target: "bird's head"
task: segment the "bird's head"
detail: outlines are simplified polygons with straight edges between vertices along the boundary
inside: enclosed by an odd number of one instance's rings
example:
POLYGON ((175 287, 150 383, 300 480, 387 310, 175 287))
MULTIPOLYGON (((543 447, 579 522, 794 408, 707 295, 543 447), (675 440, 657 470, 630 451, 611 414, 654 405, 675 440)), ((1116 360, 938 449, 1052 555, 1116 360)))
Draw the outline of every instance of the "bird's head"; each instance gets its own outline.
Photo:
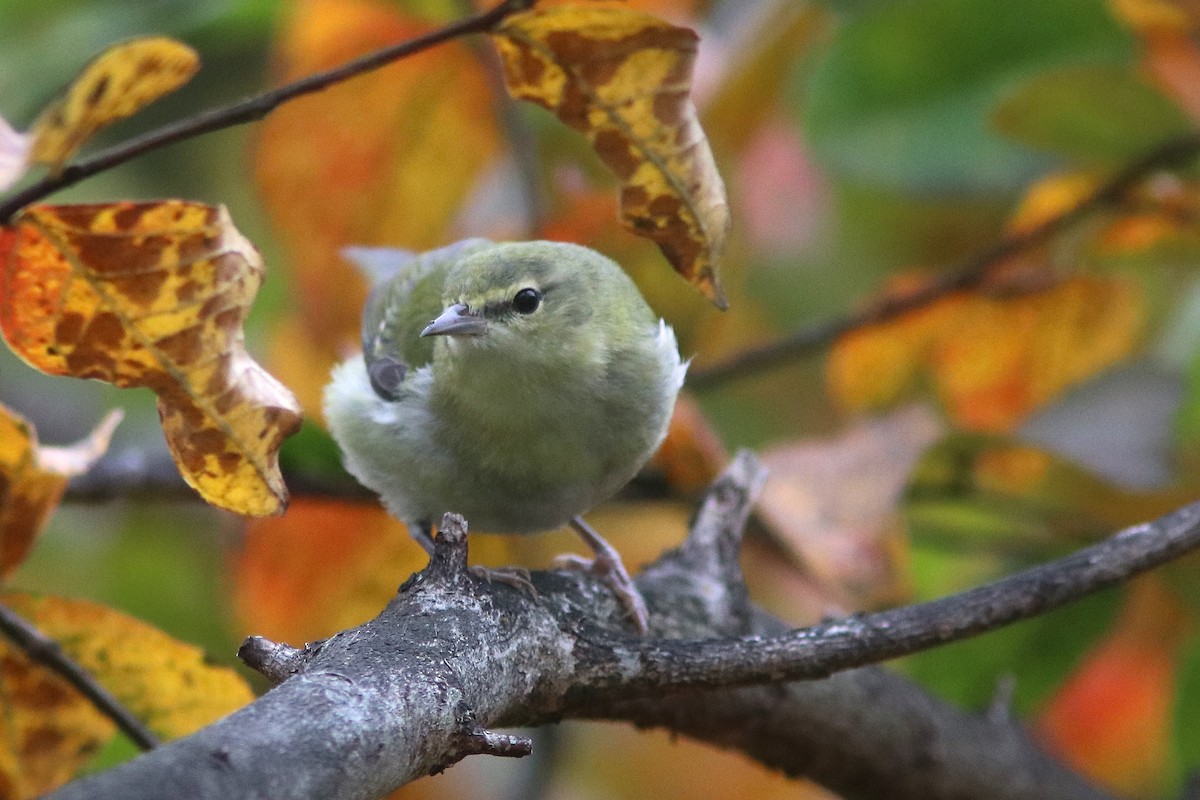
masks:
POLYGON ((646 306, 624 272, 611 260, 587 248, 567 243, 544 242, 502 243, 470 253, 448 272, 443 295, 444 311, 422 331, 421 335, 445 337, 451 350, 463 354, 471 352, 508 355, 519 360, 546 361, 579 357, 585 349, 594 358, 617 343, 624 328, 646 306))

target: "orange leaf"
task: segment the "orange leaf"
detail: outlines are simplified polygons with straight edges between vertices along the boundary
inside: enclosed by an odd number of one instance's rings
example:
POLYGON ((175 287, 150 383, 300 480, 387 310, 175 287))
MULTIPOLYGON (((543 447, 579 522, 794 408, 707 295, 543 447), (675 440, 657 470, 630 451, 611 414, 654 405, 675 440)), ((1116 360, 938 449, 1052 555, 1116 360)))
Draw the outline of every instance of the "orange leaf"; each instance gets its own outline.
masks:
POLYGON ((663 472, 669 485, 679 493, 698 493, 707 487, 717 476, 729 459, 728 453, 695 400, 686 393, 679 395, 666 436, 650 463, 663 472))
POLYGON ((26 558, 49 516, 55 510, 71 477, 86 472, 107 449, 112 432, 123 416, 120 410, 111 411, 87 438, 69 447, 46 447, 38 445, 36 434, 29 422, 0 404, 0 579, 7 579, 26 558))
MULTIPOLYGON (((256 176, 269 213, 286 250, 293 278, 296 318, 281 345, 288 357, 272 363, 304 380, 287 384, 300 394, 304 408, 315 414, 330 368, 346 346, 356 348, 366 285, 359 273, 338 254, 347 245, 386 245, 422 251, 442 245, 453 237, 453 217, 498 148, 498 136, 490 108, 492 95, 478 60, 466 45, 452 42, 396 64, 355 78, 333 90, 301 98, 278 109, 264 121, 254 155, 256 176)), ((291 80, 427 31, 427 26, 384 0, 306 0, 292 4, 276 45, 282 80, 291 80)))
POLYGON ((1183 607, 1153 576, 1131 584, 1126 606, 1111 635, 1098 645, 1056 694, 1041 715, 1038 728, 1042 738, 1074 768, 1125 796, 1155 796, 1162 792, 1171 738, 1170 728, 1179 650, 1190 622, 1183 607))
MULTIPOLYGON (((105 607, 83 601, 6 592, 0 599, 55 641, 133 713, 145 721, 158 735, 168 738, 184 736, 247 703, 253 697, 245 682, 230 669, 208 665, 200 649, 177 641, 150 626, 105 607)), ((113 724, 62 679, 28 660, 19 649, 0 641, 0 699, 6 724, 0 727, 0 797, 28 797, 43 794, 68 780, 114 732, 113 724)))
POLYGON ((883 406, 899 400, 919 375, 928 375, 954 421, 965 429, 995 432, 1011 431, 1025 417, 1069 387, 1083 381, 1128 356, 1136 345, 1146 312, 1140 289, 1132 282, 1115 278, 1072 277, 1044 291, 1010 297, 957 293, 902 318, 854 332, 841 338, 831 352, 827 374, 833 396, 848 407, 858 409, 883 406))
POLYGON ((91 61, 69 85, 64 92, 43 111, 31 130, 32 144, 31 161, 49 165, 56 172, 93 133, 113 122, 130 116, 158 98, 175 90, 188 81, 199 67, 199 57, 193 49, 182 43, 166 37, 147 37, 115 45, 91 61))
POLYGON ((511 95, 547 107, 569 126, 584 134, 620 182, 622 220, 635 233, 655 242, 678 272, 698 286, 719 308, 727 305, 715 271, 729 227, 729 212, 724 187, 689 95, 698 36, 689 29, 673 26, 647 14, 623 8, 578 6, 527 11, 510 16, 493 34, 504 63, 506 82, 511 95))
POLYGON ((317 640, 374 617, 394 594, 401 582, 428 562, 425 553, 407 534, 403 524, 391 518, 380 506, 297 498, 285 516, 254 521, 247 529, 244 545, 234 564, 234 607, 243 630, 279 641, 298 643, 317 640))
POLYGON ((209 502, 242 514, 262 515, 281 512, 288 496, 276 463, 278 447, 300 424, 293 395, 250 358, 244 347, 242 324, 263 277, 263 264, 257 251, 233 226, 225 209, 178 201, 34 207, 23 212, 9 229, 0 231, 0 327, 13 350, 34 367, 51 374, 100 379, 121 387, 144 386, 154 389, 168 445, 185 479, 209 502))

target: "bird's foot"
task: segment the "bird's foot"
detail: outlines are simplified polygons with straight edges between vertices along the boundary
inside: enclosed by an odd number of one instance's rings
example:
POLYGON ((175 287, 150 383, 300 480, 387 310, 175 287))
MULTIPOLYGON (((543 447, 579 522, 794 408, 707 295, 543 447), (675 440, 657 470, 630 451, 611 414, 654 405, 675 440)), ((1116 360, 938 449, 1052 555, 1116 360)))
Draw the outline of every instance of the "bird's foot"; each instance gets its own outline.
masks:
POLYGON ((618 552, 580 517, 576 517, 570 522, 571 526, 592 549, 596 556, 592 559, 587 559, 570 553, 557 557, 554 563, 556 567, 587 571, 598 576, 612 589, 627 612, 638 632, 643 635, 649 632, 648 611, 644 598, 626 569, 618 552))
POLYGON ((529 570, 519 567, 508 567, 492 568, 476 565, 468 568, 472 574, 490 583, 494 582, 508 585, 533 598, 537 598, 539 594, 531 579, 529 570))

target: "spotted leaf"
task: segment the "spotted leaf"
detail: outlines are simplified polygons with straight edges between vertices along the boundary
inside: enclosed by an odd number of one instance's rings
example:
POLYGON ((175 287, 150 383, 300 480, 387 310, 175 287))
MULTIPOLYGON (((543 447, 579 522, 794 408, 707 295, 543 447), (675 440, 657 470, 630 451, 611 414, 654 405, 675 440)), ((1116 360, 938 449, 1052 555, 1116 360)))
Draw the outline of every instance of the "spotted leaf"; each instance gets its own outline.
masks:
POLYGON ((87 438, 70 447, 40 447, 32 425, 0 404, 0 579, 6 579, 26 558, 37 536, 60 500, 70 478, 86 471, 106 451, 112 432, 122 417, 120 410, 110 413, 87 438))
POLYGON ((689 94, 698 38, 691 29, 673 26, 647 14, 623 8, 566 6, 523 12, 509 17, 493 34, 503 60, 507 87, 513 96, 545 106, 567 125, 583 133, 621 184, 621 218, 634 233, 654 241, 679 273, 694 283, 721 309, 727 305, 715 271, 729 226, 729 212, 724 187, 689 94))
POLYGON ((180 201, 31 207, 0 233, 0 328, 11 347, 32 366, 50 374, 99 379, 121 387, 145 386, 155 391, 167 443, 185 479, 213 504, 250 516, 282 512, 288 495, 278 468, 277 447, 299 426, 299 411, 293 395, 252 359, 244 349, 242 324, 264 274, 259 252, 235 229, 225 209, 180 201))
POLYGON ((147 37, 115 45, 92 60, 54 101, 41 114, 31 130, 32 148, 30 156, 32 161, 49 165, 56 171, 95 132, 113 122, 130 116, 158 98, 175 90, 188 81, 199 67, 199 58, 195 51, 186 45, 166 37, 147 37))
MULTIPOLYGON (((244 680, 230 669, 208 664, 201 649, 177 640, 144 623, 99 604, 53 596, 39 597, 21 593, 5 593, 0 600, 54 641, 130 711, 159 736, 168 739, 186 735, 251 701, 253 695, 244 680)), ((0 727, 0 797, 37 797, 68 781, 114 733, 113 724, 62 678, 36 663, 7 642, 0 642, 0 710, 6 723, 0 727)))

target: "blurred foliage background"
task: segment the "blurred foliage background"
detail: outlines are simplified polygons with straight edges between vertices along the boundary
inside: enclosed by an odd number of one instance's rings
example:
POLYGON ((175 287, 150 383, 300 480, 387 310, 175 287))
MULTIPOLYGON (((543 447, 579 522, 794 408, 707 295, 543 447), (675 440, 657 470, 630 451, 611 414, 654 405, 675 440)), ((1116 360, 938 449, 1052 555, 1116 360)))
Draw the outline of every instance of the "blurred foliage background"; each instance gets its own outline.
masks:
MULTIPOLYGON (((733 308, 721 315, 670 271, 656 249, 619 228, 612 182, 584 141, 538 108, 518 107, 499 94, 487 48, 453 45, 285 106, 265 121, 167 147, 54 196, 52 202, 177 197, 222 204, 266 257, 269 277, 250 318, 249 347, 302 398, 312 423, 285 447, 285 464, 319 480, 343 481, 315 408, 331 360, 352 344, 361 287, 335 250, 347 243, 427 248, 467 235, 560 238, 590 244, 620 260, 675 329, 699 369, 810 322, 838 315, 955 267, 996 240, 1062 212, 1151 147, 1194 130, 1200 115, 1200 16, 1192 3, 1161 0, 825 0, 664 0, 634 3, 703 35, 693 94, 728 188, 735 224, 722 273, 733 308)), ((1194 499, 1200 486, 1200 292, 1196 283, 1198 187, 1190 163, 1176 164, 1050 243, 994 265, 986 282, 895 321, 852 333, 819 354, 693 393, 648 487, 599 511, 592 520, 634 564, 680 541, 692 499, 727 450, 762 447, 775 473, 744 556, 749 583, 758 601, 798 624, 836 613, 941 595, 1040 561, 1194 499)), ((13 587, 96 599, 150 622, 229 664, 241 636, 254 632, 299 643, 368 617, 422 560, 419 550, 373 507, 297 497, 285 518, 250 524, 184 498, 63 504, 13 587)), ((1133 797, 1168 797, 1200 763, 1200 637, 1196 637, 1197 577, 1195 558, 1060 612, 894 664, 955 704, 983 710, 1002 686, 1047 745, 1118 792, 1133 797)), ((197 47, 204 67, 188 86, 99 136, 96 149, 465 14, 470 4, 448 0, 188 1, 0 0, 0 114, 21 129, 90 56, 116 40, 162 32, 197 47)), ((551 796, 824 797, 743 762, 655 734, 572 724, 543 744, 555 757, 517 765, 474 758, 402 796, 522 792, 537 779, 551 796)), ((128 409, 109 457, 153 461, 165 454, 151 395, 42 376, 0 351, 0 399, 33 421, 45 443, 78 440, 110 406, 128 409)), ((571 540, 552 536, 516 542, 481 539, 472 545, 480 559, 541 564, 571 540)), ((130 748, 117 740, 98 764, 126 756, 130 748)))

